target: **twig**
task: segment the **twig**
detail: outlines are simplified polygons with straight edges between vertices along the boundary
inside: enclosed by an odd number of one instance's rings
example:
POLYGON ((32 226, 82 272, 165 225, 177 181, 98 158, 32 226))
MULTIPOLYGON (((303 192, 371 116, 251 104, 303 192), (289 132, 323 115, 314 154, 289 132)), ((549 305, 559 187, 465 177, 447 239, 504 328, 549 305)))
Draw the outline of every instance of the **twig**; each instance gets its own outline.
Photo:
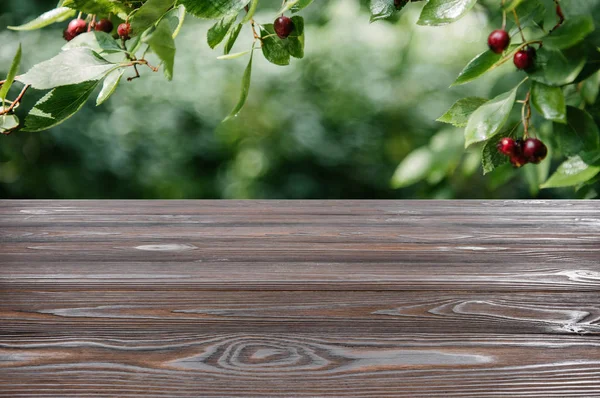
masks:
POLYGON ((20 102, 27 91, 31 85, 27 84, 22 90, 17 98, 13 101, 9 107, 0 111, 0 116, 3 115, 7 114, 13 110, 20 102))
POLYGON ((557 24, 550 30, 548 34, 552 33, 552 32, 558 28, 564 23, 565 19, 565 18, 559 3, 559 0, 553 0, 556 5, 556 13, 558 20, 557 24))

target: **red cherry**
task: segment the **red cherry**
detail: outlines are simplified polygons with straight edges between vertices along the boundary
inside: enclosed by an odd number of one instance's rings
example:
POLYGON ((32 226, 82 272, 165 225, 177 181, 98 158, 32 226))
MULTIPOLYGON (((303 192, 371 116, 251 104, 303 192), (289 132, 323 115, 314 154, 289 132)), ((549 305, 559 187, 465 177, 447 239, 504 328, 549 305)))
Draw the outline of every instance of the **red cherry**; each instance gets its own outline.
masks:
POLYGON ((114 27, 112 22, 108 19, 102 19, 96 23, 95 28, 96 31, 101 31, 107 33, 111 33, 114 27))
POLYGON ((70 21, 66 29, 63 33, 63 36, 65 40, 69 41, 73 39, 77 36, 87 31, 87 23, 82 19, 78 18, 70 21))
POLYGON ((293 21, 289 18, 284 16, 281 16, 275 20, 274 25, 274 29, 277 35, 280 39, 284 39, 288 37, 294 29, 294 25, 293 21))
POLYGON ((528 161, 532 163, 537 164, 544 160, 547 155, 548 151, 546 145, 541 141, 537 139, 533 138, 528 138, 523 144, 523 155, 528 161))
POLYGON ((535 60, 536 52, 533 47, 528 47, 524 50, 519 50, 514 56, 514 63, 517 68, 521 70, 527 70, 532 68, 534 64, 535 60))
POLYGON ((522 147, 523 149, 523 140, 518 138, 515 142, 514 149, 512 154, 510 154, 510 161, 513 166, 517 168, 519 168, 528 163, 528 162, 527 158, 523 155, 522 147))
POLYGON ((118 26, 117 31, 118 35, 122 38, 126 40, 130 38, 129 36, 131 31, 131 27, 129 23, 122 23, 118 26))
POLYGON ((499 54, 503 52, 509 46, 510 42, 510 37, 508 33, 504 30, 495 30, 488 36, 488 45, 491 51, 499 54))
POLYGON ((518 147, 518 146, 515 140, 509 137, 505 137, 500 140, 497 145, 498 151, 503 154, 508 156, 512 155, 517 151, 518 147))

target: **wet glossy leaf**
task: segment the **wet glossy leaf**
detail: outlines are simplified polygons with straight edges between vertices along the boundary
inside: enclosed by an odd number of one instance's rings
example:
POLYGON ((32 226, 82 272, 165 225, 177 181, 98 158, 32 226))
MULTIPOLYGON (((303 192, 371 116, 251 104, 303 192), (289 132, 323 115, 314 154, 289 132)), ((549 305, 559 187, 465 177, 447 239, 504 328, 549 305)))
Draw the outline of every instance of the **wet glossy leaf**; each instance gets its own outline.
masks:
POLYGON ((461 18, 476 4, 477 0, 429 0, 422 10, 420 17, 417 23, 420 25, 426 25, 437 26, 451 23, 461 18))
POLYGON ((518 86, 506 93, 500 95, 478 108, 470 117, 465 132, 465 147, 478 142, 485 141, 500 131, 506 122, 509 116, 515 101, 518 86))
POLYGON ((553 188, 575 186, 584 183, 597 175, 600 171, 600 166, 587 165, 580 156, 574 156, 561 164, 556 171, 540 188, 553 188))
POLYGON ((560 123, 566 123, 566 106, 565 97, 561 88, 549 86, 538 82, 532 82, 531 89, 531 99, 534 106, 546 119, 560 123))

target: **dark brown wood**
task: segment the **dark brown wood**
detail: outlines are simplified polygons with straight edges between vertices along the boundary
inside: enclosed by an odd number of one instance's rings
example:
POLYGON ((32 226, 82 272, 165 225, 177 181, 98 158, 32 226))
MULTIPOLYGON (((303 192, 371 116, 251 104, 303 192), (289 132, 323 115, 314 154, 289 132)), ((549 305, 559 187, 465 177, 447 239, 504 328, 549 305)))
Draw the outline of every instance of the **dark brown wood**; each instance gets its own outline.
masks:
POLYGON ((255 397, 274 396, 347 397, 600 397, 600 201, 493 201, 489 202, 305 201, 0 201, 0 397, 255 397))

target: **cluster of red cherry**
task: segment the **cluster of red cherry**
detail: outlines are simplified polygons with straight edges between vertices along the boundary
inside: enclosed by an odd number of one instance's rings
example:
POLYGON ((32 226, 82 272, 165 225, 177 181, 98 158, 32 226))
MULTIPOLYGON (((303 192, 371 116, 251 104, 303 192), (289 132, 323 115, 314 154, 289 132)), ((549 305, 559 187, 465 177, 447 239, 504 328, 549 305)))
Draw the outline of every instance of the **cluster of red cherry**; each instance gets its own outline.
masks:
MULTIPOLYGON (((535 138, 518 139, 516 140, 509 137, 505 137, 500 140, 497 146, 499 152, 509 157, 512 165, 516 167, 520 167, 528 163, 539 164, 547 155, 548 151, 546 145, 541 141, 535 138)), ((514 54, 513 61, 516 67, 521 70, 529 71, 535 66, 536 50, 530 46, 526 46, 514 54)), ((510 36, 505 30, 501 29, 492 32, 488 38, 488 44, 491 51, 499 54, 505 51, 508 47, 510 43, 510 36)))
POLYGON ((524 140, 520 139, 515 140, 509 137, 505 137, 500 140, 497 146, 500 153, 510 157, 510 162, 516 167, 520 167, 528 163, 532 163, 537 164, 544 160, 548 152, 546 145, 540 140, 533 138, 528 138, 524 140))
MULTIPOLYGON (((63 36, 66 41, 70 41, 81 34, 90 31, 93 29, 107 33, 111 33, 114 27, 112 22, 108 19, 102 19, 97 22, 92 21, 89 25, 84 19, 79 18, 71 20, 67 27, 63 33, 63 36)), ((123 23, 118 26, 117 32, 120 38, 129 39, 130 29, 130 23, 123 23)))

